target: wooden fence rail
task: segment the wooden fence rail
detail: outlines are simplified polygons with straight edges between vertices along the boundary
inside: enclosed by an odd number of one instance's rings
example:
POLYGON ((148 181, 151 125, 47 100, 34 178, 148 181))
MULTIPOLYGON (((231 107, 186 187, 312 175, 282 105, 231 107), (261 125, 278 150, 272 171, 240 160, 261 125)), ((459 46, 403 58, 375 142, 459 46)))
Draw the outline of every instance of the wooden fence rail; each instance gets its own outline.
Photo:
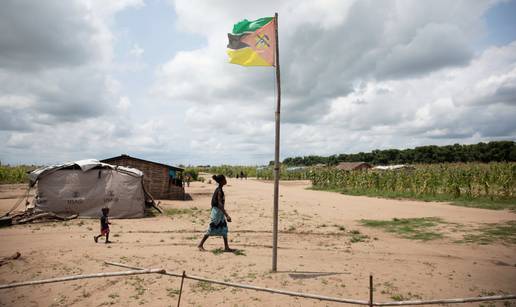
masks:
MULTIPOLYGON (((218 280, 211 279, 185 274, 184 278, 187 279, 200 281, 232 287, 252 290, 272 293, 293 296, 329 301, 359 305, 369 305, 368 301, 338 298, 305 293, 281 290, 242 284, 226 282, 218 280)), ((111 265, 127 268, 136 269, 144 269, 142 268, 136 267, 114 262, 106 262, 104 263, 111 265)), ((182 274, 179 274, 166 271, 165 273, 161 273, 163 274, 176 277, 182 277, 182 274)))
MULTIPOLYGON (((375 302, 359 300, 337 298, 312 294, 288 291, 254 286, 227 282, 200 277, 186 274, 185 273, 184 278, 194 280, 201 281, 228 286, 233 287, 253 290, 285 295, 295 296, 313 299, 358 305, 387 306, 421 305, 444 304, 452 304, 487 301, 508 300, 512 300, 516 299, 516 295, 502 295, 477 297, 461 298, 434 300, 425 300, 381 302, 375 302)), ((112 262, 105 261, 106 264, 137 270, 143 268, 112 262)), ((167 271, 161 274, 177 277, 182 277, 183 275, 167 271)))
POLYGON ((73 280, 86 279, 104 277, 129 276, 127 275, 139 275, 146 274, 163 273, 166 271, 163 269, 141 269, 137 270, 117 272, 109 272, 89 274, 68 276, 49 279, 37 280, 33 281, 21 282, 17 282, 9 284, 0 285, 0 289, 6 289, 24 286, 51 283, 68 281, 73 280))
POLYGON ((444 304, 453 304, 488 301, 509 300, 516 300, 516 294, 477 297, 431 300, 398 301, 388 302, 372 302, 372 277, 370 277, 370 301, 338 298, 313 294, 296 292, 255 286, 228 282, 210 279, 198 276, 188 275, 183 271, 183 274, 179 274, 168 271, 164 269, 146 269, 127 265, 119 263, 105 261, 106 264, 121 267, 132 269, 131 271, 109 272, 79 275, 23 282, 17 282, 9 284, 0 285, 0 289, 6 289, 24 286, 60 282, 83 279, 95 278, 124 276, 148 274, 160 274, 187 279, 217 284, 225 286, 265 292, 276 294, 307 298, 312 299, 357 305, 380 306, 396 306, 419 305, 444 304))
POLYGON ((378 303, 374 303, 373 306, 404 306, 411 305, 409 306, 418 305, 423 305, 446 304, 455 304, 475 302, 491 301, 506 300, 512 300, 516 299, 516 295, 498 295, 496 296, 487 296, 479 297, 459 298, 450 299, 430 300, 425 300, 403 301, 392 302, 378 303))

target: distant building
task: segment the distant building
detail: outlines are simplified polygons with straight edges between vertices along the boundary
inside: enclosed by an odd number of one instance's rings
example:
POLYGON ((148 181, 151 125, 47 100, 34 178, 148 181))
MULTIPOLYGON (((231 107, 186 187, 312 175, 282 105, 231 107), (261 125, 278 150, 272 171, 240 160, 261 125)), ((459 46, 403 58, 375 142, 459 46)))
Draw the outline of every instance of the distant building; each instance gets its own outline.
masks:
POLYGON ((286 168, 286 171, 289 172, 289 171, 291 172, 302 171, 306 169, 308 167, 302 166, 293 166, 295 167, 290 167, 286 168))
POLYGON ((184 169, 177 167, 156 162, 141 159, 122 154, 123 155, 102 160, 100 161, 102 162, 114 165, 132 167, 138 169, 144 173, 144 186, 147 192, 150 193, 153 198, 160 199, 181 200, 185 198, 185 193, 182 180, 184 169))
POLYGON ((377 170, 412 170, 416 168, 412 165, 388 165, 386 166, 376 166, 372 169, 377 170))
POLYGON ((370 163, 362 162, 340 162, 336 167, 337 169, 350 171, 353 170, 357 170, 368 169, 372 168, 372 165, 368 164, 370 163))

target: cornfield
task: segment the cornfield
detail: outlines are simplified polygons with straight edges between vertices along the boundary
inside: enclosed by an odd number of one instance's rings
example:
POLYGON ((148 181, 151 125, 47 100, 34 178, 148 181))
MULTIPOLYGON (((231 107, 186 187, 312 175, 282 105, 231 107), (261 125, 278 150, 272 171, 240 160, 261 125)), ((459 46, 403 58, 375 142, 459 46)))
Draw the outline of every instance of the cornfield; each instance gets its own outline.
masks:
POLYGON ((239 177, 241 172, 242 172, 248 177, 255 177, 256 175, 256 167, 252 166, 238 166, 223 165, 219 166, 213 166, 206 168, 198 168, 198 171, 205 172, 213 174, 222 174, 226 176, 226 177, 233 178, 237 176, 238 175, 239 177))
POLYGON ((401 196, 416 197, 424 195, 431 196, 445 195, 451 198, 471 198, 486 197, 492 199, 511 199, 516 198, 516 162, 495 162, 486 164, 479 163, 435 164, 417 165, 415 169, 397 170, 375 170, 347 171, 332 169, 327 169, 311 172, 310 176, 314 188, 326 190, 339 190, 355 193, 384 193, 397 194, 401 196))
MULTIPOLYGON (((292 170, 282 166, 280 170, 280 180, 310 180, 312 177, 312 172, 313 172, 312 168, 306 168, 294 169, 292 170)), ((258 179, 269 180, 274 180, 273 167, 268 167, 266 168, 256 169, 256 176, 258 179)))
POLYGON ((10 166, 0 165, 0 184, 7 184, 24 183, 28 181, 27 171, 35 167, 21 166, 10 166))

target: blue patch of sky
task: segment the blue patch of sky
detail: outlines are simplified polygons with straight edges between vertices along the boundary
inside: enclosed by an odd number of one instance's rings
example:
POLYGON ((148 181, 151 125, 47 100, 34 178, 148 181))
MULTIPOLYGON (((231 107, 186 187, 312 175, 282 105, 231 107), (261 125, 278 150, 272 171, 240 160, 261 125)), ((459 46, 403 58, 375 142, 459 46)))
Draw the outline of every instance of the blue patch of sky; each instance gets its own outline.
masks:
POLYGON ((147 0, 144 6, 129 8, 116 14, 114 20, 113 31, 116 37, 114 47, 115 62, 121 67, 135 65, 135 69, 123 70, 115 74, 115 78, 121 83, 121 90, 123 94, 129 96, 133 104, 143 104, 148 94, 148 90, 155 80, 156 69, 161 65, 172 59, 177 52, 198 49, 207 44, 206 39, 199 35, 180 31, 176 24, 177 16, 172 5, 167 0, 147 0), (139 58, 130 52, 136 45, 144 51, 139 58))
POLYGON ((516 0, 511 0, 509 1, 500 3, 491 8, 485 15, 485 19, 487 26, 487 34, 483 41, 486 46, 493 45, 502 46, 516 40, 516 0))
POLYGON ((161 0, 150 0, 145 2, 145 6, 126 9, 115 16, 115 20, 116 30, 123 32, 126 39, 118 42, 116 48, 121 52, 127 52, 131 49, 133 44, 137 44, 145 50, 144 56, 146 63, 152 66, 163 63, 171 58, 177 51, 197 49, 205 44, 205 39, 198 35, 190 33, 181 32, 176 26, 177 17, 173 7, 167 1, 161 0))

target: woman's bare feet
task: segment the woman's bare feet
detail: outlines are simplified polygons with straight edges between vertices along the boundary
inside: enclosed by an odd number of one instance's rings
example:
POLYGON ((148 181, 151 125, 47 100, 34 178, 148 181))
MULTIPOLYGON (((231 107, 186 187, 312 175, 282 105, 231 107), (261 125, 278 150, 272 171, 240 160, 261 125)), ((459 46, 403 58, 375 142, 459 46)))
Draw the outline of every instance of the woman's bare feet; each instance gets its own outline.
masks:
POLYGON ((198 246, 198 250, 201 251, 206 251, 203 246, 198 246))

